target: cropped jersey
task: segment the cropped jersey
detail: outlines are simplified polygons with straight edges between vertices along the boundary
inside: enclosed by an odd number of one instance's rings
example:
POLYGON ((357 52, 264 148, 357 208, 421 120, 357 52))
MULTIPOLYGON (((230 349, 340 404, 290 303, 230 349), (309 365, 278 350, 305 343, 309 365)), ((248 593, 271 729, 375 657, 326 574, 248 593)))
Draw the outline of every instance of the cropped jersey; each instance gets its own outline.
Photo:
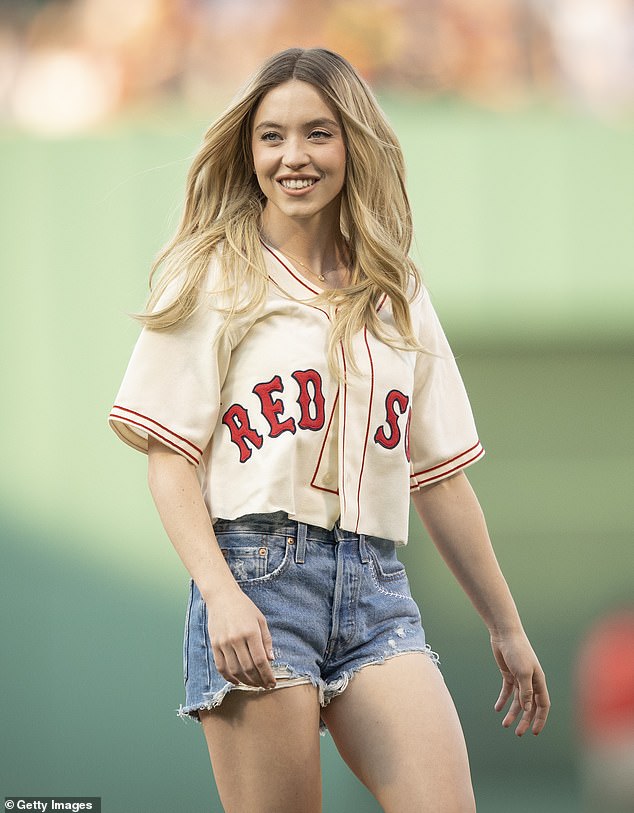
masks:
MULTIPOLYGON (((285 511, 292 519, 331 530, 338 519, 342 529, 393 540, 398 545, 407 545, 410 491, 440 480, 475 462, 484 454, 461 377, 425 287, 409 305, 414 329, 426 352, 398 350, 377 339, 365 328, 353 338, 353 349, 360 374, 351 373, 342 344, 337 351, 347 379, 339 383, 328 371, 326 353, 333 306, 312 303, 319 290, 302 276, 284 255, 263 244, 263 253, 269 277, 268 296, 260 312, 235 319, 220 341, 216 338, 223 319, 209 293, 191 318, 173 328, 159 331, 142 328, 108 419, 112 428, 128 445, 147 453, 148 433, 196 465, 202 493, 213 522, 219 517, 231 519, 247 514, 285 511)), ((395 330, 389 299, 383 295, 376 307, 381 320, 395 330)), ((218 259, 210 262, 206 292, 219 288, 218 259)), ((173 293, 168 289, 157 307, 163 307, 173 293)))

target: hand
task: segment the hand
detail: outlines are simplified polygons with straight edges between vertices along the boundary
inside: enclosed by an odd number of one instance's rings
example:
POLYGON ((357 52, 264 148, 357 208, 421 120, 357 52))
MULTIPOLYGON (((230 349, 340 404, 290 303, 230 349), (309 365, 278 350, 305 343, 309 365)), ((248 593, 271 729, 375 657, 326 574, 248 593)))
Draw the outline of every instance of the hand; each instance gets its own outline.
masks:
POLYGON ((522 715, 515 732, 520 737, 532 726, 533 734, 538 735, 544 728, 550 707, 550 702, 545 677, 538 660, 525 634, 521 632, 505 635, 491 635, 491 644, 494 656, 502 675, 503 681, 501 691, 494 707, 496 711, 502 711, 509 698, 513 698, 510 707, 502 722, 503 727, 510 727, 522 711, 522 715))
POLYGON ((208 629, 216 668, 224 678, 234 684, 241 683, 256 687, 273 688, 276 684, 270 662, 273 658, 272 640, 265 617, 259 609, 238 586, 234 585, 229 591, 215 594, 213 599, 206 600, 208 611, 208 629))

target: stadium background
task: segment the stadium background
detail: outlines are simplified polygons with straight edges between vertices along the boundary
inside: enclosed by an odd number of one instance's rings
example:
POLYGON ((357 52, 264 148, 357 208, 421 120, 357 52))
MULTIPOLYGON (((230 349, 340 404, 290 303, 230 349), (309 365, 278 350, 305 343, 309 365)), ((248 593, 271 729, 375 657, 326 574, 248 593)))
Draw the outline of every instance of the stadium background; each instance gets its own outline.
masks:
MULTIPOLYGON (((327 45, 345 54, 373 84, 405 150, 417 236, 415 251, 465 377, 487 457, 468 473, 485 510, 499 559, 550 681, 554 712, 542 737, 517 740, 491 709, 500 685, 484 627, 448 572, 413 514, 410 546, 402 553, 432 646, 438 650, 465 729, 481 811, 579 811, 583 773, 575 696, 575 665, 579 644, 594 621, 615 608, 631 605, 633 328, 632 207, 634 91, 632 2, 535 0, 345 2, 156 0, 76 0, 10 3, 0 5, 0 123, 3 413, 1 466, 3 674, 0 788, 4 794, 100 795, 110 812, 183 810, 219 810, 201 729, 174 716, 182 697, 181 646, 188 576, 160 526, 145 481, 145 460, 119 444, 104 422, 139 328, 126 314, 143 305, 151 259, 176 226, 187 167, 208 123, 262 58, 287 45, 327 45)), ((329 738, 323 740, 324 812, 380 810, 344 765, 329 738)))

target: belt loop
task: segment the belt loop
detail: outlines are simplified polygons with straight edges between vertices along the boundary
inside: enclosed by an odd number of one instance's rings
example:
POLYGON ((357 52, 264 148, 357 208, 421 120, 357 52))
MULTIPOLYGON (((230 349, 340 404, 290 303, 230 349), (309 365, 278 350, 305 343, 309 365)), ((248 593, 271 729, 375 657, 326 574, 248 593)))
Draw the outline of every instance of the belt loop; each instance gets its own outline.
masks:
POLYGON ((366 543, 366 534, 359 534, 359 545, 360 561, 365 564, 370 563, 370 558, 367 550, 366 543))
POLYGON ((295 562, 298 563, 303 564, 305 560, 307 529, 307 524, 302 522, 298 522, 297 533, 297 541, 295 555, 295 562))

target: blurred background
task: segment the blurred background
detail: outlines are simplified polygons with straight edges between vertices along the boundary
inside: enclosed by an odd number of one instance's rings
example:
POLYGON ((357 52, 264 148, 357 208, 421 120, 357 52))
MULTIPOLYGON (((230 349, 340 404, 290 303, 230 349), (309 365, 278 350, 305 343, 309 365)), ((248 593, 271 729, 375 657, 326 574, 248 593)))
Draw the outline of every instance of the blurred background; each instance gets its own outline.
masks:
MULTIPOLYGON (((177 226, 187 169, 207 126, 264 57, 291 45, 330 47, 346 56, 373 85, 404 147, 417 235, 414 253, 459 360, 488 456, 468 473, 483 505, 502 566, 550 682, 554 711, 542 737, 516 739, 492 710, 500 684, 484 628, 412 514, 410 545, 402 551, 426 629, 458 707, 468 742, 479 810, 510 813, 634 810, 624 777, 634 776, 631 652, 632 564, 634 217, 634 3, 630 0, 276 0, 3 0, 0 4, 0 240, 4 466, 0 468, 3 658, 1 795, 101 795, 105 811, 220 811, 201 728, 175 716, 183 695, 180 651, 189 577, 163 532, 146 486, 145 459, 122 446, 105 422, 139 328, 127 315, 143 306, 151 260, 177 226)), ((345 766, 329 737, 322 741, 325 813, 380 810, 345 766)))

